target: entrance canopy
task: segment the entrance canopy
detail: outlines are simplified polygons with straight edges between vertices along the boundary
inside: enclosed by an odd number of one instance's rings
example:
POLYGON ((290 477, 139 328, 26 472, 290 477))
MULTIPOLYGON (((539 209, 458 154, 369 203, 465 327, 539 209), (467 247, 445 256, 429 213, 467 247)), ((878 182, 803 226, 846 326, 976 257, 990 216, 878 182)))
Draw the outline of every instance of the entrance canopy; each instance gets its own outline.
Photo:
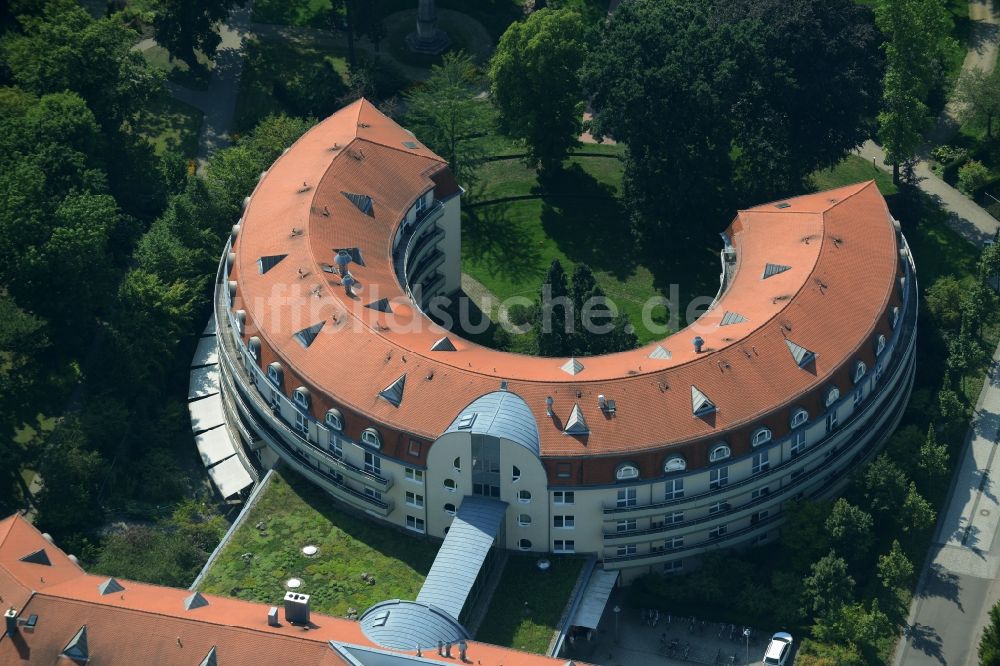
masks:
POLYGON ((571 624, 574 626, 597 629, 611 593, 618 579, 619 571, 607 571, 595 569, 592 574, 583 593, 582 599, 571 624))

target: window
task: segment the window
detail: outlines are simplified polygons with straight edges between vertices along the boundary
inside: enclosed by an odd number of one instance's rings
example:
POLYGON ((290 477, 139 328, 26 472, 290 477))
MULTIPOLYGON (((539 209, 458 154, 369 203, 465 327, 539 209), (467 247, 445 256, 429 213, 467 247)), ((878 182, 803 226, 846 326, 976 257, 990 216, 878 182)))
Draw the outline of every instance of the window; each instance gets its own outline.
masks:
POLYGON ((665 573, 675 573, 683 569, 683 564, 682 560, 675 560, 663 564, 663 569, 665 573))
POLYGON ((839 388, 832 386, 827 389, 826 395, 824 401, 826 407, 830 407, 839 400, 840 396, 839 388))
POLYGON ((880 355, 884 349, 886 344, 886 339, 885 335, 879 335, 876 342, 876 355, 880 355))
POLYGON ((765 486, 760 488, 754 489, 751 493, 751 500, 755 500, 765 496, 769 495, 769 487, 765 486))
POLYGON ((381 473, 381 461, 380 457, 370 452, 365 451, 365 458, 364 467, 365 471, 373 474, 380 475, 381 473))
POLYGON ((714 490, 727 486, 729 478, 728 467, 724 467, 710 471, 710 484, 709 486, 710 490, 714 490))
POLYGON ((382 499, 382 493, 372 488, 365 486, 364 491, 365 495, 376 500, 381 501, 382 499))
POLYGON ((766 542, 768 537, 768 533, 764 533, 756 536, 750 542, 752 546, 755 546, 766 542))
POLYGON ((295 414, 294 424, 294 428, 298 431, 303 434, 308 434, 308 423, 304 415, 300 412, 296 411, 295 414))
POLYGON ((711 530, 709 533, 709 539, 717 539, 721 537, 727 533, 727 525, 719 525, 711 530))
POLYGON ((249 339, 247 345, 247 349, 250 356, 256 361, 260 361, 260 349, 261 347, 259 337, 254 336, 249 339))
POLYGON ((790 451, 792 459, 796 457, 805 451, 806 445, 806 437, 804 431, 796 431, 793 435, 792 443, 790 451))
POLYGON ((712 449, 709 456, 709 462, 717 462, 729 458, 731 454, 730 448, 725 444, 719 444, 712 449))
POLYGON ((364 444, 377 448, 381 448, 381 437, 376 429, 369 427, 362 432, 361 439, 364 444))
POLYGON ((425 521, 422 519, 414 516, 408 515, 406 517, 406 527, 411 530, 422 533, 426 532, 425 531, 425 521))
POLYGON ((448 514, 454 516, 456 513, 456 506, 451 503, 446 503, 444 506, 444 511, 448 514))
POLYGON ((637 521, 633 519, 628 520, 618 521, 616 527, 616 532, 620 533, 632 531, 636 530, 637 526, 637 521))
POLYGON ((771 430, 765 427, 761 427, 754 432, 752 436, 752 446, 756 447, 771 441, 772 437, 772 433, 771 430))
POLYGON ((277 391, 272 389, 270 393, 269 403, 272 408, 278 408, 280 404, 280 395, 277 391))
POLYGON ((308 390, 304 387, 298 387, 293 393, 293 400, 296 406, 305 410, 309 409, 310 403, 310 395, 308 390))
POLYGON ((892 308, 890 315, 890 324, 892 328, 896 327, 898 322, 900 310, 898 306, 892 308))
POLYGON ((522 503, 529 503, 531 500, 531 495, 530 491, 526 490, 520 490, 518 493, 518 501, 522 503))
POLYGON ((571 463, 557 463, 557 478, 570 478, 572 471, 572 467, 571 463))
POLYGON ((512 466, 512 482, 517 483, 521 477, 521 472, 518 466, 512 466))
POLYGON ((417 483, 423 483, 424 477, 424 471, 408 467, 404 469, 404 476, 406 480, 411 481, 417 483))
POLYGON ((881 362, 876 364, 873 376, 873 380, 876 384, 880 379, 883 368, 881 362))
POLYGON ((616 503, 618 508, 633 506, 637 506, 637 492, 635 488, 625 488, 617 491, 617 498, 616 503))
POLYGON ((408 454, 415 457, 419 457, 421 448, 421 444, 418 440, 409 439, 408 454))
POLYGON ((531 516, 523 513, 518 515, 518 522, 519 526, 523 527, 527 527, 531 525, 532 521, 531 516))
POLYGON ((456 457, 453 462, 454 471, 461 472, 461 459, 460 457, 456 457))
POLYGON ((683 547, 684 543, 684 537, 674 537, 673 538, 667 539, 664 544, 664 548, 668 550, 674 550, 683 547))
POLYGON ((427 201, 424 195, 421 195, 416 201, 415 207, 416 209, 416 213, 419 217, 427 207, 427 201))
POLYGON ((792 472, 790 476, 791 480, 793 481, 797 479, 804 474, 805 470, 806 469, 797 469, 792 472))
POLYGON ((808 421, 809 416, 807 411, 801 408, 797 408, 793 413, 791 417, 790 424, 792 428, 800 427, 808 421))
POLYGON ((709 515, 713 515, 720 512, 727 511, 730 507, 729 503, 725 502, 719 502, 714 504, 709 507, 709 515))
POLYGON ((668 457, 664 463, 663 469, 665 473, 677 472, 686 470, 686 461, 681 455, 673 455, 668 457))
POLYGON ((575 515, 553 515, 553 528, 570 529, 575 527, 575 515))
POLYGON ((664 499, 669 500, 678 499, 684 496, 684 479, 673 479, 667 481, 665 485, 665 490, 664 499))
POLYGON ((617 468, 615 474, 616 480, 622 481, 623 480, 631 480, 639 477, 639 471, 637 466, 631 463, 624 463, 617 468))
POLYGON ((519 550, 526 551, 532 549, 532 544, 530 540, 526 539, 520 539, 518 543, 519 550))
POLYGON ((861 381, 865 374, 867 370, 866 365, 863 361, 857 361, 854 368, 854 373, 853 377, 856 384, 861 381))
POLYGON ((327 427, 338 432, 341 432, 343 428, 343 419, 341 413, 335 409, 331 409, 326 413, 324 421, 327 427))
POLYGON ((838 414, 835 410, 829 412, 826 417, 826 432, 831 433, 838 425, 838 414))
POLYGON ((280 388, 282 384, 282 380, 283 372, 280 363, 275 362, 270 364, 268 367, 267 374, 269 380, 276 386, 280 388))
POLYGON ((341 441, 336 436, 331 433, 329 436, 328 447, 329 452, 335 457, 339 459, 343 458, 343 450, 341 441))
POLYGON ((554 540, 553 552, 558 553, 575 553, 575 540, 554 540))
POLYGON ((417 508, 424 508, 424 499, 423 495, 417 494, 408 490, 405 494, 405 501, 407 505, 417 508))
POLYGON ((864 397, 864 390, 863 386, 859 386, 855 391, 853 395, 853 406, 856 411, 863 401, 864 397))
POLYGON ((769 510, 762 510, 757 512, 751 516, 751 525, 755 524, 767 518, 769 514, 769 510))
POLYGON ((678 523, 683 522, 684 516, 684 512, 672 512, 664 516, 664 524, 674 524, 678 523))
POLYGON ((457 489, 457 484, 455 480, 450 478, 446 478, 443 482, 443 487, 449 492, 455 492, 457 489))
POLYGON ((571 505, 575 503, 575 495, 574 491, 553 491, 553 504, 566 504, 571 505))
POLYGON ((752 474, 755 475, 766 471, 769 467, 769 451, 762 451, 754 455, 752 461, 752 474))
POLYGON ((634 555, 637 553, 637 546, 634 544, 626 544, 628 545, 618 546, 616 553, 618 557, 624 557, 634 555))

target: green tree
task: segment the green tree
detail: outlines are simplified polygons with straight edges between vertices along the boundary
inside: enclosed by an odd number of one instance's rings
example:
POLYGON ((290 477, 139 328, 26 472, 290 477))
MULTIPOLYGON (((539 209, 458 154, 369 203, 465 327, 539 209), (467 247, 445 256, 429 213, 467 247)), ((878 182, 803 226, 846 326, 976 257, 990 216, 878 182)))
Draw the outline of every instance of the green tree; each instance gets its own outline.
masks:
POLYGON ((830 644, 856 645, 861 653, 864 664, 879 663, 880 643, 893 635, 894 626, 886 613, 881 610, 877 599, 873 599, 867 608, 863 603, 843 604, 828 615, 820 618, 814 623, 812 633, 817 640, 830 644))
POLYGON ((1000 68, 994 68, 989 74, 980 68, 976 67, 963 73, 958 82, 955 91, 955 98, 960 103, 959 116, 963 122, 985 128, 987 139, 992 139, 993 122, 1000 114, 1000 68))
POLYGON ((924 303, 929 311, 942 328, 956 330, 961 320, 961 304, 965 290, 954 275, 948 274, 937 279, 924 293, 924 303))
POLYGON ((217 29, 220 22, 225 19, 232 8, 246 0, 159 0, 153 23, 157 42, 169 51, 172 56, 185 62, 192 71, 205 69, 197 59, 197 50, 212 58, 221 40, 217 29))
POLYGON ((929 487, 935 487, 948 477, 950 471, 948 447, 944 444, 938 444, 934 424, 930 423, 928 427, 926 438, 920 447, 918 459, 918 466, 926 476, 929 487))
POLYGON ((825 526, 831 513, 831 505, 827 502, 800 500, 791 503, 786 510, 786 528, 782 530, 781 536, 783 549, 788 552, 792 570, 805 573, 814 562, 832 547, 831 537, 825 526))
POLYGON ((893 540, 891 548, 889 552, 879 557, 877 565, 877 575, 887 590, 894 591, 908 588, 914 573, 914 565, 908 558, 897 540, 893 540))
POLYGON ((806 637, 802 642, 796 654, 795 663, 801 666, 866 666, 865 660, 852 642, 844 644, 836 643, 822 643, 806 637))
POLYGON ((886 151, 887 161, 893 165, 893 182, 899 182, 899 165, 913 158, 922 140, 922 135, 929 122, 926 104, 927 97, 941 76, 941 61, 956 44, 950 36, 953 26, 949 12, 940 0, 877 0, 875 4, 876 24, 886 38, 883 47, 886 59, 886 71, 883 86, 883 109, 879 115, 879 137, 886 151))
POLYGON ((886 455, 882 453, 864 472, 862 484, 865 499, 872 512, 874 518, 881 531, 901 512, 908 497, 909 479, 902 469, 886 455))
POLYGON ((539 356, 551 357, 568 355, 571 350, 571 334, 573 330, 572 305, 567 286, 566 274, 558 259, 554 259, 549 268, 540 292, 541 313, 534 327, 539 356))
POLYGON ((48 436, 38 462, 38 471, 42 481, 42 490, 37 494, 38 522, 40 527, 58 537, 77 533, 101 522, 104 511, 99 502, 100 486, 107 470, 99 453, 90 450, 86 435, 78 420, 72 418, 63 422, 48 436))
POLYGON ((525 141, 528 147, 530 163, 548 171, 559 167, 569 150, 579 145, 578 137, 582 130, 583 94, 579 71, 587 53, 588 31, 580 15, 570 10, 542 9, 531 14, 526 21, 512 23, 500 39, 489 68, 492 98, 500 111, 500 127, 505 133, 525 141))
POLYGON ((350 5, 351 23, 350 28, 356 37, 366 37, 374 46, 376 51, 380 50, 381 41, 387 36, 387 28, 384 20, 390 12, 389 2, 385 0, 347 0, 347 4, 350 5))
POLYGON ((463 53, 445 53, 441 64, 432 67, 430 76, 423 83, 406 94, 407 109, 405 123, 422 141, 446 160, 460 183, 467 184, 472 182, 479 156, 466 140, 489 126, 489 105, 478 97, 481 88, 475 66, 470 56, 463 53))
POLYGON ((937 397, 937 410, 940 417, 946 422, 954 421, 963 418, 965 411, 964 405, 957 392, 953 389, 950 377, 950 373, 946 372, 941 387, 938 392, 937 397))
POLYGON ((978 654, 981 666, 1000 666, 1000 603, 996 603, 990 610, 989 615, 990 620, 984 629, 978 648, 978 654))
POLYGON ((961 191, 968 195, 973 194, 990 180, 990 170, 980 161, 972 159, 967 162, 958 169, 958 186, 961 191))
POLYGON ((900 529, 905 533, 918 533, 930 529, 934 525, 936 518, 936 512, 927 500, 918 492, 915 483, 910 481, 898 521, 900 529))
POLYGON ((843 498, 839 498, 833 505, 824 527, 830 535, 832 544, 837 551, 844 554, 846 559, 852 562, 857 562, 863 559, 872 545, 874 539, 873 528, 873 519, 871 515, 843 498))
POLYGON ((849 574, 846 561, 832 550, 812 565, 809 575, 803 580, 804 596, 809 610, 818 617, 827 617, 840 610, 840 608, 852 600, 855 581, 849 574))

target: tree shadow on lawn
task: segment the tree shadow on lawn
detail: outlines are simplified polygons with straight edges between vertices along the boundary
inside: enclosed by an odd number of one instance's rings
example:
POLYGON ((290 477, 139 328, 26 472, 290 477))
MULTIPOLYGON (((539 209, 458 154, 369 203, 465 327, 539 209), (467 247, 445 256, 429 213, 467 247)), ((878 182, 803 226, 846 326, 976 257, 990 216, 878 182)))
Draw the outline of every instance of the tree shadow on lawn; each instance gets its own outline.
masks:
POLYGON ((543 270, 540 266, 541 254, 528 230, 512 220, 505 204, 483 206, 464 210, 463 239, 465 249, 478 262, 483 263, 490 273, 516 283, 531 278, 541 278, 543 270))

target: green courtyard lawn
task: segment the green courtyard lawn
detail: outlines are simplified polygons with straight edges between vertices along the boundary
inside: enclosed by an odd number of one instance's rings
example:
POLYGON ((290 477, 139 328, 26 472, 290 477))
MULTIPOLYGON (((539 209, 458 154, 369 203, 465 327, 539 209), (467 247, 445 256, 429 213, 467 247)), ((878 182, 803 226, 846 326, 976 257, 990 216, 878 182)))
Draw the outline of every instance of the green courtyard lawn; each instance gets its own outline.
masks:
POLYGON ((897 193, 898 189, 892 181, 891 175, 887 172, 874 166, 866 160, 856 155, 852 154, 836 166, 832 168, 818 171, 813 174, 811 180, 816 189, 822 191, 860 182, 874 179, 881 193, 887 197, 897 193))
POLYGON ((301 591, 310 595, 313 611, 343 617, 350 607, 362 612, 375 603, 388 599, 415 599, 438 550, 439 543, 414 537, 346 512, 323 492, 291 471, 274 474, 271 483, 212 567, 199 588, 203 592, 235 597, 258 602, 275 603, 284 597, 286 580, 294 576, 303 580, 301 591), (300 549, 309 544, 318 546, 319 554, 313 558, 304 557, 300 549), (360 578, 363 572, 375 577, 375 585, 370 585, 360 578), (256 528, 259 523, 265 524, 263 531, 256 528), (252 554, 246 562, 243 555, 252 554))
POLYGON ((214 68, 214 61, 201 52, 197 53, 198 62, 202 64, 203 68, 191 70, 187 64, 180 60, 171 58, 169 52, 158 44, 143 50, 143 56, 151 65, 166 72, 168 80, 194 90, 207 90, 211 73, 214 68))
POLYGON ((538 557, 511 554, 504 569, 500 582, 492 598, 489 609, 476 636, 477 640, 542 654, 547 650, 585 561, 580 558, 552 557, 549 571, 539 571, 536 565, 538 557))
POLYGON ((169 93, 165 93, 152 103, 150 113, 138 129, 139 133, 150 141, 159 156, 168 150, 173 150, 187 158, 193 159, 198 153, 198 137, 204 114, 200 110, 172 97, 169 93))

